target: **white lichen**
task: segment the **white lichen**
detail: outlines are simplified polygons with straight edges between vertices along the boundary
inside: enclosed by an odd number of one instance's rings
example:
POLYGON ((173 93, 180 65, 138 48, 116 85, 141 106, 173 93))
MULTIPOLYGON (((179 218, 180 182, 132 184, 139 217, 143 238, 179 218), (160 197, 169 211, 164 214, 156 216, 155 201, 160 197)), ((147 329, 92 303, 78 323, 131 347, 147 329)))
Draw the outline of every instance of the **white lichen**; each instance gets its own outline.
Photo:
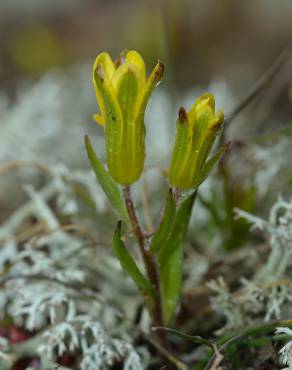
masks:
MULTIPOLYGON (((291 370, 292 368, 292 340, 290 340, 287 344, 282 347, 279 352, 280 358, 280 362, 286 367, 281 370, 291 370)), ((279 327, 276 329, 276 333, 277 335, 284 334, 291 336, 292 339, 292 330, 288 328, 284 327, 279 327)))
POLYGON ((290 277, 290 268, 292 264, 292 199, 289 201, 279 198, 270 211, 268 221, 240 210, 236 210, 237 216, 245 218, 251 224, 253 229, 258 229, 268 237, 269 252, 265 262, 264 262, 250 279, 240 278, 240 288, 232 292, 222 277, 216 280, 209 282, 208 285, 217 295, 212 299, 213 308, 226 317, 226 325, 223 329, 238 327, 254 322, 259 315, 267 321, 274 319, 280 319, 285 312, 289 312, 289 308, 292 302, 292 289, 290 277))

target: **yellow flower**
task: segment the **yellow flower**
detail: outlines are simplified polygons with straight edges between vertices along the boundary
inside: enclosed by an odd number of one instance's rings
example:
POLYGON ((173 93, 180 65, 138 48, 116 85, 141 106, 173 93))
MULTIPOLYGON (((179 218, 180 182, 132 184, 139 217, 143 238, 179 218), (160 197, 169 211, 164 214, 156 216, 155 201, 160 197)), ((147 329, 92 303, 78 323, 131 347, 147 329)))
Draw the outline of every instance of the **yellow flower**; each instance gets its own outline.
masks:
POLYGON ((205 179, 208 175, 213 166, 220 158, 226 148, 222 148, 211 158, 207 159, 210 152, 216 136, 219 132, 223 124, 224 118, 223 111, 215 112, 215 101, 213 95, 209 94, 204 94, 196 101, 188 113, 184 108, 180 108, 177 126, 176 138, 171 161, 169 176, 169 181, 172 186, 182 189, 189 189, 198 187, 205 179))
POLYGON ((119 183, 125 185, 130 185, 139 179, 143 170, 145 154, 145 132, 144 117, 147 103, 153 89, 162 78, 164 69, 162 63, 158 62, 154 68, 148 79, 146 79, 146 70, 144 61, 138 52, 133 50, 122 53, 115 63, 114 63, 108 53, 104 52, 97 56, 96 60, 93 67, 93 79, 97 100, 100 110, 100 115, 94 115, 95 120, 105 128, 105 136, 106 158, 109 171, 113 178, 119 183))

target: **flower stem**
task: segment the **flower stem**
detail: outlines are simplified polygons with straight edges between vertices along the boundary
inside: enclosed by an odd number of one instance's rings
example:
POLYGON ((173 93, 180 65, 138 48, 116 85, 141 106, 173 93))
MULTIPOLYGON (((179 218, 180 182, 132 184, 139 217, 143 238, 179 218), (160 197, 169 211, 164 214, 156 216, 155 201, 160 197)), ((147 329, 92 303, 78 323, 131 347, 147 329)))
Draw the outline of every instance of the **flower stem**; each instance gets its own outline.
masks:
POLYGON ((135 209, 133 201, 131 195, 131 190, 130 186, 123 186, 123 195, 134 235, 138 243, 148 277, 150 282, 154 288, 155 292, 155 299, 154 306, 151 311, 153 321, 153 325, 158 326, 163 326, 162 306, 161 299, 160 287, 156 264, 155 261, 149 252, 149 248, 147 239, 144 234, 140 225, 135 209))

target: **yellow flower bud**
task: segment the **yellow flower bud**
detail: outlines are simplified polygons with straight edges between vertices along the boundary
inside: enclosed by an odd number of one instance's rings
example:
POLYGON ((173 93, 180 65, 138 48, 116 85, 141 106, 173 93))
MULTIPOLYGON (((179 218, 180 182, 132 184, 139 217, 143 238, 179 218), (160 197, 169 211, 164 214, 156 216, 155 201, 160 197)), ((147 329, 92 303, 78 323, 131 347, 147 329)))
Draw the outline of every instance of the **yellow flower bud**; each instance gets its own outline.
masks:
POLYGON ((210 152, 216 136, 219 132, 222 126, 225 117, 221 111, 215 113, 215 101, 213 95, 209 94, 204 94, 196 101, 188 113, 184 108, 180 108, 177 123, 177 127, 176 138, 171 161, 169 176, 169 181, 172 186, 182 189, 189 189, 197 187, 206 178, 212 167, 224 152, 221 150, 208 160, 207 158, 210 152))
POLYGON ((154 68, 148 79, 146 79, 146 70, 144 61, 140 55, 135 50, 124 52, 114 63, 109 55, 104 52, 97 56, 93 69, 93 79, 97 100, 100 110, 100 115, 94 115, 94 119, 105 128, 105 135, 106 159, 109 171, 113 178, 119 183, 125 185, 130 185, 139 179, 143 170, 145 154, 145 132, 144 117, 147 103, 153 89, 162 78, 164 69, 162 63, 158 62, 154 68))

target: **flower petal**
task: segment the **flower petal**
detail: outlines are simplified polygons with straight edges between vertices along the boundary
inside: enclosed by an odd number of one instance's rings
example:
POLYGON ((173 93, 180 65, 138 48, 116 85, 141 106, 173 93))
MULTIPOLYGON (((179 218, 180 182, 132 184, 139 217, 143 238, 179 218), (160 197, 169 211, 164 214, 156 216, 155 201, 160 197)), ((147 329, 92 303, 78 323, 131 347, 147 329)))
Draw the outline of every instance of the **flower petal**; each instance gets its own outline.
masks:
POLYGON ((142 75, 146 81, 146 69, 144 61, 140 54, 134 50, 129 50, 131 51, 127 51, 125 55, 125 63, 129 63, 134 64, 141 70, 142 75))
POLYGON ((107 52, 103 52, 97 56, 94 63, 93 68, 93 74, 95 74, 95 72, 99 65, 101 65, 105 74, 105 78, 106 78, 110 81, 115 71, 115 67, 113 62, 110 56, 107 52))
MULTIPOLYGON (((104 118, 100 120, 106 121, 105 120, 104 115, 105 115, 105 111, 103 99, 95 80, 95 76, 97 68, 101 66, 104 74, 104 78, 110 80, 115 70, 115 68, 111 58, 108 53, 104 52, 97 56, 93 66, 93 78, 94 88, 96 95, 96 97, 100 111, 100 115, 104 118)), ((96 122, 100 123, 99 121, 96 122)))
POLYGON ((93 114, 92 117, 99 125, 103 126, 105 125, 104 118, 104 117, 98 114, 93 114))
POLYGON ((196 100, 188 114, 189 114, 190 123, 191 122, 195 121, 196 117, 195 117, 199 112, 203 112, 206 110, 214 114, 215 112, 215 100, 213 95, 209 93, 206 93, 196 100))
POLYGON ((135 64, 125 63, 120 66, 115 72, 112 78, 112 84, 121 108, 123 114, 124 120, 129 120, 133 119, 135 109, 139 94, 143 88, 143 78, 141 72, 135 64))

